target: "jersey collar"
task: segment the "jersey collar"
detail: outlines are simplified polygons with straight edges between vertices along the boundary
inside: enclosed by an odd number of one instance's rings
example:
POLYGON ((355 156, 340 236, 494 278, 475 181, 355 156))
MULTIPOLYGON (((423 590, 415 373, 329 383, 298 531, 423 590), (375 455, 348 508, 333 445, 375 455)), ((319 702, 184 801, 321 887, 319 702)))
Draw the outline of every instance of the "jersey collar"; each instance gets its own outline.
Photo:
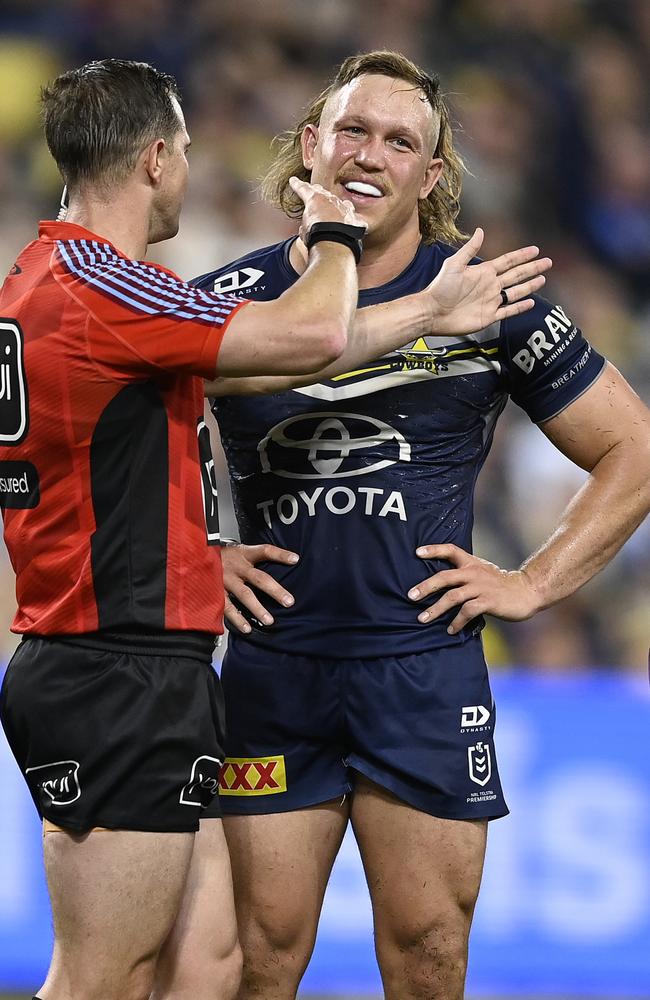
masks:
POLYGON ((49 220, 42 220, 39 224, 39 238, 49 239, 53 241, 64 240, 64 241, 73 240, 89 239, 113 246, 107 239, 83 227, 76 224, 63 221, 49 220))

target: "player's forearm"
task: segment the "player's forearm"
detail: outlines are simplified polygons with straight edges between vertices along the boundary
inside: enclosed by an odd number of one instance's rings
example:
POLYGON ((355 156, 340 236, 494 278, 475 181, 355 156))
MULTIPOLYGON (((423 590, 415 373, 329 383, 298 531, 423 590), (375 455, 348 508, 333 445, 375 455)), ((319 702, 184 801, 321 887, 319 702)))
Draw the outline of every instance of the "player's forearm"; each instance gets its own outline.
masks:
POLYGON ((318 373, 321 381, 353 370, 360 365, 376 359, 408 344, 422 336, 436 332, 432 328, 432 312, 430 304, 421 292, 394 301, 357 310, 345 349, 336 360, 318 373))
POLYGON ((421 292, 391 302, 356 310, 348 333, 346 347, 335 360, 314 373, 253 378, 219 378, 210 383, 206 383, 205 394, 209 397, 232 394, 266 394, 279 392, 335 377, 407 344, 426 334, 433 334, 431 302, 421 292))
POLYGON ((636 444, 627 442, 616 445, 597 464, 587 481, 568 506, 555 532, 540 549, 523 563, 521 570, 537 597, 539 611, 572 594, 603 569, 650 511, 650 445, 643 440, 636 444))
POLYGON ((291 375, 312 375, 330 363, 345 350, 348 334, 355 314, 358 292, 357 277, 354 257, 348 248, 335 243, 320 242, 310 251, 309 266, 301 278, 277 299, 269 302, 251 302, 233 318, 224 336, 217 361, 217 376, 228 377, 291 375))

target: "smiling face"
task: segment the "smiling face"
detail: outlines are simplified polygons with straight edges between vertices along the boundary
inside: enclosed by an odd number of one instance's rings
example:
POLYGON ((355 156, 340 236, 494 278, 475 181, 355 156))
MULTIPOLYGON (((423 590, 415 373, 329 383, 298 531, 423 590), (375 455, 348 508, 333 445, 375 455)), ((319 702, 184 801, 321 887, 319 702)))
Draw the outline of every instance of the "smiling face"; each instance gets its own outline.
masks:
POLYGON ((427 197, 442 172, 442 160, 433 157, 438 134, 439 121, 424 94, 406 81, 382 75, 365 74, 330 95, 323 109, 319 126, 307 125, 302 134, 303 163, 311 173, 311 183, 318 183, 341 198, 349 199, 368 224, 365 246, 386 246, 400 239, 419 241, 418 199, 427 197))

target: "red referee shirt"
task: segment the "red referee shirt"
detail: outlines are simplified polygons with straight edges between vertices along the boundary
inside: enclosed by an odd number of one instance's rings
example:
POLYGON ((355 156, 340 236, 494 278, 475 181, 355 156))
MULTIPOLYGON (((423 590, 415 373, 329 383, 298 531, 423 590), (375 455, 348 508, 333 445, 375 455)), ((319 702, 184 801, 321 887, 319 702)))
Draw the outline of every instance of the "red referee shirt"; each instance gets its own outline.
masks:
POLYGON ((4 519, 6 544, 16 573, 18 610, 11 630, 26 634, 82 633, 103 629, 222 631, 223 595, 213 468, 203 414, 202 377, 214 377, 219 347, 228 321, 243 301, 196 289, 156 264, 128 259, 106 241, 74 224, 47 222, 40 225, 39 238, 23 250, 0 291, 0 503, 4 519))

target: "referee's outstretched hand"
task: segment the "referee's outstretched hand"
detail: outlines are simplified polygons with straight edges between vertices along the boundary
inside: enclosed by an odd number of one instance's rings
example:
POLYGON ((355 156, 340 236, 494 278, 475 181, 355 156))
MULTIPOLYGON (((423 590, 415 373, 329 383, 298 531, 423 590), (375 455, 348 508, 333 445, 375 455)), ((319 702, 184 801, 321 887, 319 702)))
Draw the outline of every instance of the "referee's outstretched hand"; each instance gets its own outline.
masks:
POLYGON ((348 200, 342 200, 318 184, 313 184, 295 177, 290 177, 289 183, 292 189, 302 200, 304 204, 304 209, 298 235, 304 240, 313 224, 321 222, 334 222, 367 228, 367 223, 358 215, 352 202, 348 200))
POLYGON ((539 258, 539 248, 535 246, 524 247, 490 260, 473 262, 481 248, 484 236, 483 229, 477 228, 471 238, 454 254, 446 259, 438 275, 425 291, 431 295, 436 334, 455 335, 469 334, 485 328, 493 323, 528 311, 534 304, 531 294, 539 290, 545 283, 544 273, 552 267, 551 258, 539 258))

